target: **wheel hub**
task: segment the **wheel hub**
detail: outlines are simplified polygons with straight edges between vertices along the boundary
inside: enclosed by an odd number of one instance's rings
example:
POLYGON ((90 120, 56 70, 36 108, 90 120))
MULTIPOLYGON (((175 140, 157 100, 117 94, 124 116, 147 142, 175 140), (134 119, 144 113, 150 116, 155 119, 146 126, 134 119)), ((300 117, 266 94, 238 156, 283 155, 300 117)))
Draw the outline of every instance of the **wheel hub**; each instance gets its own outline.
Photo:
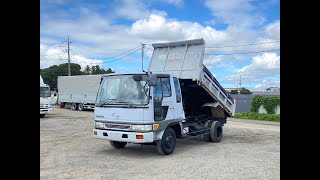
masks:
POLYGON ((168 136, 166 139, 166 141, 167 145, 171 146, 173 143, 173 137, 172 136, 168 136))

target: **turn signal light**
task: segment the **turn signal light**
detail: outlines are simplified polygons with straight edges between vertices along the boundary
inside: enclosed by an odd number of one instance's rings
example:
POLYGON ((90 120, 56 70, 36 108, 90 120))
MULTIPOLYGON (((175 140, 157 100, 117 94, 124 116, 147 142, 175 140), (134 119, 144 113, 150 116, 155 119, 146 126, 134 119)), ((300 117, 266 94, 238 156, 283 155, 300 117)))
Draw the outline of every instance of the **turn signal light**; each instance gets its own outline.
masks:
POLYGON ((143 135, 136 135, 136 139, 143 139, 143 135))
POLYGON ((153 130, 157 130, 159 128, 159 124, 153 124, 153 130))

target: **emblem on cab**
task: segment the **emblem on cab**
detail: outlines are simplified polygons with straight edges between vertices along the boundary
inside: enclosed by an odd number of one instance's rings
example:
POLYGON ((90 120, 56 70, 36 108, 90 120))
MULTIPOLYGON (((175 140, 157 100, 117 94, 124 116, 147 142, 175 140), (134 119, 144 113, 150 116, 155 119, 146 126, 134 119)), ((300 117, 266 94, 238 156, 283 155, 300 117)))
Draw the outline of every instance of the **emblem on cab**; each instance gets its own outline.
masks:
POLYGON ((118 119, 119 118, 119 114, 113 113, 112 115, 113 119, 118 119))

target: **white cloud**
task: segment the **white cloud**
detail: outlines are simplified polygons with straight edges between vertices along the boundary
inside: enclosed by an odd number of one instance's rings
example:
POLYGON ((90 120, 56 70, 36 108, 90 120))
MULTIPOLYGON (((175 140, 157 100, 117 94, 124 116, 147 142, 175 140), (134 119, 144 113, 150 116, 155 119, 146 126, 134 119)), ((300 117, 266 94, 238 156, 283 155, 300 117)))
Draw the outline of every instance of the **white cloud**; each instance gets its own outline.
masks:
POLYGON ((252 0, 206 0, 205 5, 210 9, 213 16, 218 18, 219 21, 220 19, 223 23, 231 25, 244 26, 244 27, 262 24, 265 20, 265 18, 261 16, 251 13, 257 8, 251 4, 252 0))
POLYGON ((265 28, 265 33, 268 38, 275 39, 277 40, 280 39, 280 21, 275 21, 275 22, 268 24, 265 28))
MULTIPOLYGON (((84 15, 72 22, 64 19, 51 20, 43 22, 41 26, 41 33, 66 39, 68 33, 73 43, 70 50, 75 53, 80 54, 85 57, 108 57, 116 55, 140 45, 140 43, 145 43, 149 44, 157 42, 183 40, 187 39, 202 38, 206 41, 206 47, 253 43, 271 41, 271 40, 255 31, 242 28, 238 28, 231 26, 224 30, 217 30, 209 26, 204 26, 196 22, 184 21, 180 21, 155 14, 151 14, 148 18, 139 19, 130 26, 120 25, 112 25, 109 20, 96 13, 86 10, 84 15)), ((216 49, 206 49, 206 53, 211 54, 258 51, 264 50, 275 49, 279 48, 279 43, 277 44, 264 44, 256 46, 249 46, 228 48, 216 49)), ((220 56, 205 56, 204 63, 208 66, 213 66, 225 60, 237 62, 245 61, 254 54, 246 55, 220 56)), ((48 45, 54 42, 52 38, 42 38, 40 43, 48 45)), ((146 49, 146 56, 151 58, 152 50, 146 49)), ((54 60, 50 60, 50 64, 54 64, 54 60)), ((61 61, 56 61, 56 63, 61 63, 61 61)), ((57 44, 62 42, 56 41, 57 44)), ((49 63, 41 63, 44 65, 49 63)), ((262 28, 264 30, 269 28, 262 28)))
POLYGON ((264 54, 253 57, 252 62, 251 64, 243 67, 237 70, 237 75, 232 75, 227 77, 227 80, 233 81, 239 78, 240 75, 249 82, 251 82, 258 79, 264 79, 268 77, 272 77, 279 76, 280 72, 280 56, 279 56, 275 53, 262 53, 264 54))
POLYGON ((205 56, 203 62, 203 63, 207 68, 211 68, 216 65, 223 60, 223 57, 221 56, 205 56))
MULTIPOLYGON (((46 68, 53 65, 58 65, 60 64, 67 63, 67 54, 57 47, 49 47, 43 44, 40 44, 40 68, 46 68)), ((72 55, 71 58, 71 63, 76 63, 80 65, 83 71, 86 65, 92 66, 94 65, 98 65, 101 67, 103 67, 103 62, 102 60, 94 59, 87 58, 81 55, 72 55)))
POLYGON ((148 5, 144 2, 140 0, 121 0, 120 3, 115 5, 114 10, 116 15, 124 18, 133 20, 142 18, 147 17, 151 14, 157 14, 165 16, 168 14, 164 11, 153 9, 149 10, 148 7, 148 5))
MULTIPOLYGON (((104 57, 108 57, 116 55, 140 45, 140 43, 145 43, 149 44, 159 42, 172 41, 199 38, 203 38, 206 42, 206 47, 242 44, 271 41, 271 32, 276 33, 274 25, 270 24, 259 30, 253 30, 233 25, 224 30, 217 30, 216 28, 202 25, 196 22, 186 21, 181 21, 167 17, 165 14, 153 13, 154 9, 148 10, 148 5, 136 1, 136 5, 131 8, 126 6, 121 9, 132 9, 147 8, 146 14, 138 15, 134 18, 142 17, 133 22, 131 25, 123 25, 115 24, 109 16, 100 14, 87 8, 81 8, 79 16, 75 19, 63 18, 49 18, 41 22, 40 28, 42 36, 41 39, 41 44, 48 46, 54 42, 55 37, 65 40, 69 33, 72 42, 71 47, 71 51, 89 59, 95 60, 104 57), (49 38, 43 37, 46 34, 49 38)), ((257 46, 250 46, 216 49, 206 49, 206 53, 225 53, 242 52, 266 50, 279 48, 279 44, 265 44, 257 46)), ((205 56, 204 63, 208 66, 213 66, 226 60, 235 62, 239 62, 247 60, 255 54, 249 54, 247 55, 221 56, 205 56)), ((63 63, 57 58, 48 58, 41 57, 42 67, 49 65, 63 63)), ((152 51, 146 49, 146 56, 151 57, 152 51)), ((120 1, 124 4, 129 5, 133 1, 120 1)), ((126 61, 135 61, 132 57, 126 61)), ((228 9, 233 9, 234 7, 229 5, 228 9)), ((250 10, 250 6, 243 9, 250 10)), ((44 56, 43 51, 40 56, 44 56)))
POLYGON ((253 57, 252 64, 244 67, 238 70, 238 73, 245 74, 249 74, 253 76, 266 75, 280 72, 280 56, 279 56, 275 53, 264 53, 260 56, 257 56, 253 57))
POLYGON ((81 55, 73 55, 72 60, 73 63, 75 63, 79 64, 82 68, 83 71, 85 66, 86 67, 87 65, 91 66, 98 65, 102 68, 103 68, 103 62, 102 60, 94 59, 87 58, 81 55))
POLYGON ((280 87, 280 80, 272 80, 268 79, 270 80, 263 80, 253 88, 255 89, 259 89, 263 90, 262 89, 264 90, 270 87, 280 87))
POLYGON ((171 4, 177 7, 182 7, 184 5, 184 1, 182 0, 162 0, 162 1, 167 3, 170 4, 171 4))
POLYGON ((40 0, 41 5, 42 4, 47 4, 45 3, 50 4, 61 4, 65 3, 66 0, 40 0))
POLYGON ((151 14, 148 18, 140 19, 133 23, 131 29, 129 33, 136 36, 147 39, 151 39, 154 41, 170 41, 186 39, 204 38, 207 41, 212 41, 217 43, 222 42, 226 39, 226 33, 222 31, 219 31, 208 26, 205 27, 196 22, 184 21, 179 21, 172 19, 167 19, 161 15, 151 14))

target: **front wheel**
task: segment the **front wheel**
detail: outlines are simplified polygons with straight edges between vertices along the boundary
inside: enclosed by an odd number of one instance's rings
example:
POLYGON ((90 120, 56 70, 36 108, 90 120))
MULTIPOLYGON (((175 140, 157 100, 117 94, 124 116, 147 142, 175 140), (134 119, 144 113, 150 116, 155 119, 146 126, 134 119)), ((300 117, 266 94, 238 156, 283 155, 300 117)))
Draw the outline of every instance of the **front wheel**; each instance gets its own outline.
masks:
POLYGON ((110 141, 110 143, 114 148, 121 149, 125 147, 127 143, 128 142, 122 142, 114 141, 110 141))
POLYGON ((204 140, 207 142, 212 142, 212 140, 210 134, 211 134, 210 131, 211 125, 213 121, 209 120, 207 121, 206 121, 204 125, 206 129, 206 131, 204 135, 204 140))
POLYGON ((158 152, 162 155, 168 155, 172 153, 173 153, 174 150, 176 145, 176 136, 175 131, 171 128, 167 128, 164 133, 162 137, 162 139, 157 141, 157 148, 158 152))
POLYGON ((40 114, 40 118, 43 118, 45 115, 46 114, 40 114))

